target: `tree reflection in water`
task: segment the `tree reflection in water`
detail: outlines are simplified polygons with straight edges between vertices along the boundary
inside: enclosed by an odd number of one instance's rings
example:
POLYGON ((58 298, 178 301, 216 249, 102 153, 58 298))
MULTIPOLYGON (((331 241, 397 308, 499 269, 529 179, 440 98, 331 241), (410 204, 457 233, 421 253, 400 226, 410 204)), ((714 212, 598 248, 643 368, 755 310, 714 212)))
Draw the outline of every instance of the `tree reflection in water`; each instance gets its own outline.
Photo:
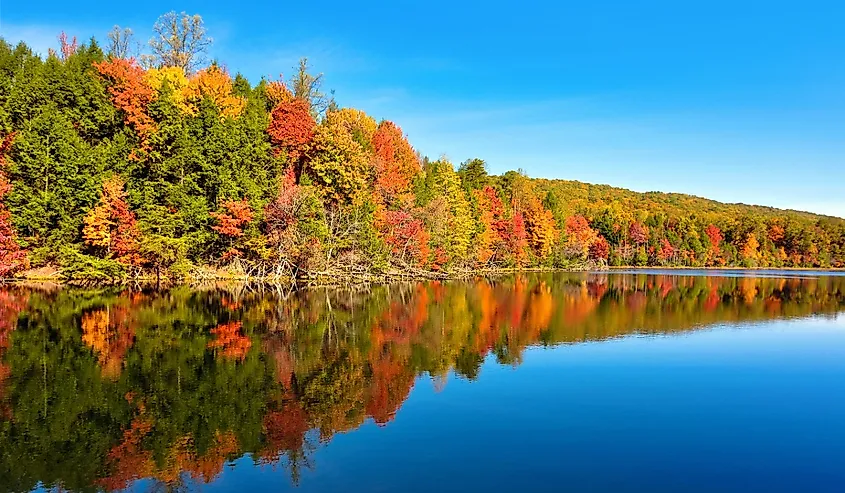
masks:
POLYGON ((428 375, 442 388, 450 372, 467 379, 477 379, 482 362, 491 354, 502 364, 519 365, 525 347, 607 339, 632 334, 671 334, 728 322, 748 322, 837 313, 845 308, 845 277, 792 278, 605 274, 540 274, 466 282, 425 282, 355 290, 311 289, 287 294, 235 286, 194 290, 182 287, 163 292, 57 289, 10 286, 0 289, 0 490, 27 490, 40 485, 76 490, 124 488, 145 477, 164 487, 215 480, 227 462, 247 454, 259 466, 286 467, 295 483, 303 467, 315 467, 310 454, 338 433, 354 430, 369 419, 381 426, 389 424, 410 393, 417 378, 428 375))

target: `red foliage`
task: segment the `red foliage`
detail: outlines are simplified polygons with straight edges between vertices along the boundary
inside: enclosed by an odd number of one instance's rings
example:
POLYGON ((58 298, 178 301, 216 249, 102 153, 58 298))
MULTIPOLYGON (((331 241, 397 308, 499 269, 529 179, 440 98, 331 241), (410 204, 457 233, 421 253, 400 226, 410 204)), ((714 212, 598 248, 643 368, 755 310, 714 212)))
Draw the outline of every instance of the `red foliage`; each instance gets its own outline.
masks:
POLYGON ((208 343, 208 348, 221 349, 220 355, 225 358, 244 360, 251 347, 252 341, 243 333, 241 321, 237 321, 219 325, 210 331, 215 336, 214 340, 208 343))
POLYGON ((58 38, 60 43, 61 60, 65 61, 78 50, 78 45, 76 35, 72 39, 70 43, 65 32, 61 32, 58 38))
POLYGON ((392 353, 388 353, 371 362, 372 377, 369 397, 365 405, 365 409, 368 415, 372 417, 377 425, 384 426, 394 418, 396 413, 407 398, 414 384, 415 377, 414 373, 405 362, 396 360, 392 353))
POLYGON ((310 428, 307 415, 298 403, 288 403, 279 411, 271 411, 263 418, 263 431, 268 445, 258 454, 262 463, 274 463, 278 461, 281 454, 285 452, 299 452, 305 444, 305 436, 310 428))
POLYGON ((0 292, 0 420, 10 420, 12 417, 12 411, 10 403, 4 398, 5 388, 5 381, 11 373, 11 367, 3 363, 3 357, 5 352, 10 346, 11 333, 16 329, 18 320, 20 313, 28 307, 29 299, 29 294, 23 291, 19 292, 12 289, 5 289, 0 292))
POLYGON ((574 235, 579 237, 585 232, 591 229, 587 220, 584 216, 579 215, 575 215, 567 218, 565 224, 565 231, 567 235, 574 235))
POLYGON ((448 262, 449 258, 448 254, 443 247, 438 247, 434 250, 433 254, 432 267, 431 265, 432 270, 439 271, 448 262))
POLYGON ((296 203, 301 191, 300 187, 296 184, 293 168, 289 167, 284 173, 277 197, 274 201, 267 205, 265 212, 265 217, 266 223, 271 232, 280 233, 296 223, 297 219, 296 216, 297 208, 296 203))
POLYGON ((609 256, 610 246, 607 240, 603 236, 599 235, 598 239, 591 245, 590 244, 589 255, 590 258, 596 260, 607 260, 609 256))
POLYGON ((633 243, 637 245, 641 245, 647 243, 649 236, 649 232, 647 228, 640 223, 635 221, 630 225, 629 230, 629 235, 633 243))
POLYGON ((712 247, 715 251, 718 251, 720 243, 723 241, 723 236, 721 231, 716 225, 711 224, 706 227, 705 232, 709 239, 712 247))
POLYGON ((391 248, 393 253, 404 259, 410 255, 420 266, 424 266, 428 263, 430 251, 428 243, 429 235, 424 228, 423 220, 416 219, 409 213, 404 211, 385 211, 383 228, 385 232, 384 240, 391 248))
POLYGON ((502 202, 495 190, 491 186, 486 186, 482 191, 484 199, 485 199, 488 206, 487 209, 495 219, 500 219, 504 212, 504 207, 502 202))
POLYGON ((9 347, 9 340, 11 333, 15 330, 20 312, 27 308, 29 300, 29 294, 19 294, 10 289, 6 289, 0 292, 0 356, 2 356, 3 351, 9 347))
POLYGON ((222 207, 225 211, 211 213, 210 215, 219 223, 211 228, 224 236, 235 237, 239 237, 243 236, 243 227, 253 220, 253 213, 247 200, 244 199, 240 201, 227 201, 222 204, 222 207))
POLYGON ((723 235, 721 231, 717 226, 711 224, 706 227, 705 231, 710 243, 710 251, 708 255, 708 264, 712 265, 723 261, 719 258, 721 253, 720 245, 723 240, 723 235))
POLYGON ((567 218, 565 222, 565 232, 572 242, 583 247, 585 251, 593 244, 599 234, 590 227, 589 223, 585 217, 580 215, 575 215, 567 218))
POLYGON ((108 89, 112 97, 113 103, 116 107, 124 112, 126 124, 133 127, 140 136, 143 148, 147 139, 156 129, 155 123, 148 113, 147 106, 157 97, 154 89, 147 84, 144 78, 145 73, 143 69, 137 65, 134 59, 125 59, 113 58, 99 63, 95 62, 94 66, 103 77, 111 82, 108 89))
POLYGON ((498 253, 506 248, 504 239, 509 236, 509 230, 513 227, 512 223, 503 218, 504 210, 503 204, 495 190, 488 186, 483 189, 474 192, 477 200, 480 213, 481 232, 476 239, 477 259, 478 264, 486 264, 497 259, 498 253))
POLYGON ((154 427, 152 421, 143 416, 137 416, 132 421, 129 429, 125 430, 121 443, 111 449, 108 455, 108 461, 112 474, 99 480, 97 484, 109 491, 124 489, 134 480, 151 476, 154 469, 154 462, 152 458, 152 452, 144 449, 141 443, 154 427))
POLYGON ((117 229, 112 238, 112 250, 116 258, 120 261, 130 264, 135 265, 139 262, 140 258, 137 252, 137 242, 140 234, 137 227, 137 223, 135 215, 129 208, 127 203, 122 198, 113 202, 112 206, 113 212, 117 225, 117 229))
POLYGON ((524 215, 520 212, 513 215, 511 221, 503 221, 507 224, 504 232, 500 233, 506 243, 508 252, 512 255, 517 264, 524 264, 527 258, 528 235, 526 231, 524 215))
POLYGON ((127 204, 124 183, 118 176, 106 180, 103 184, 103 190, 99 204, 86 215, 83 233, 87 244, 96 247, 105 247, 108 256, 128 265, 138 265, 141 260, 138 250, 138 240, 140 233, 138 229, 136 217, 127 204))
POLYGON ((375 155, 375 190, 389 205, 397 201, 404 202, 408 199, 413 179, 421 170, 421 165, 414 150, 403 134, 401 129, 392 122, 383 120, 379 125, 372 138, 372 142, 375 155))
MULTIPOLYGON (((12 189, 11 185, 3 173, 2 169, 0 169, 0 277, 5 277, 28 267, 27 252, 21 248, 17 241, 17 234, 11 223, 11 213, 2 202, 3 198, 12 189)), ((12 135, 7 135, 0 144, 0 165, 4 164, 3 157, 6 149, 10 146, 12 135)))
POLYGON ((671 259, 675 255, 676 251, 674 247, 671 244, 667 238, 663 238, 657 251, 657 257, 662 261, 667 261, 671 259))
POLYGON ((281 102, 271 111, 271 120, 267 130, 272 143, 278 152, 283 150, 287 152, 289 163, 297 163, 314 136, 316 126, 316 122, 310 111, 309 103, 301 99, 294 99, 281 102))

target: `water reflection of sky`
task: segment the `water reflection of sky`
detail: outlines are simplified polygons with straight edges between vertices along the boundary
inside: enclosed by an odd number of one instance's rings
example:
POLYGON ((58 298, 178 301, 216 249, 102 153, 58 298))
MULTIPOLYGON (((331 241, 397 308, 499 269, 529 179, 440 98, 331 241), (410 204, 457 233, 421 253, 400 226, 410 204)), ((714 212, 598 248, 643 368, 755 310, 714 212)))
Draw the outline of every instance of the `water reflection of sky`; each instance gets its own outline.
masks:
MULTIPOLYGON (((671 276, 695 276, 728 277, 788 278, 807 279, 813 279, 823 277, 836 276, 838 277, 845 276, 845 271, 829 270, 777 270, 755 269, 664 269, 646 268, 644 269, 611 269, 612 274, 664 275, 671 276)), ((606 272, 596 272, 596 274, 603 274, 606 272)))
POLYGON ((408 283, 357 290, 300 290, 283 297, 235 286, 202 290, 179 288, 165 292, 0 288, 0 418, 0 489, 25 490, 41 480, 51 486, 211 490, 388 491, 805 491, 835 491, 845 480, 841 458, 845 456, 845 278, 764 272, 691 276, 672 270, 617 273, 544 273, 454 282, 408 283))
MULTIPOLYGON (((488 356, 475 382, 451 375, 444 389, 436 392, 428 377, 421 378, 391 424, 381 428, 369 422, 353 432, 338 436, 312 456, 317 468, 304 473, 299 491, 748 491, 839 491, 845 477, 842 467, 845 436, 845 320, 841 317, 815 317, 785 322, 727 326, 670 336, 634 336, 599 342, 526 350, 518 367, 500 364, 488 356)), ((253 468, 248 458, 241 458, 209 489, 218 491, 242 488, 279 490, 288 487, 286 474, 267 468, 253 468)))

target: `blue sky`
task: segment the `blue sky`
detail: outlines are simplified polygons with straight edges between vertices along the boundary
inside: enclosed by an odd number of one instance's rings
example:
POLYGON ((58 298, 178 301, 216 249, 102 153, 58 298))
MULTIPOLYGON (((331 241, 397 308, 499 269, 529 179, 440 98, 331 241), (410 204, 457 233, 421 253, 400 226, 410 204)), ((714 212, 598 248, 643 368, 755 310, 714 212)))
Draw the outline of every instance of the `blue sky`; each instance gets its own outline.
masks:
POLYGON ((140 40, 147 40, 156 17, 170 10, 201 14, 214 41, 211 56, 252 80, 289 73, 300 56, 308 56, 316 71, 325 73, 326 87, 336 89, 338 102, 399 123, 420 151, 435 158, 443 153, 456 163, 471 157, 485 158, 492 173, 521 168, 532 176, 573 179, 645 191, 654 190, 689 193, 723 201, 753 203, 845 216, 845 1, 668 1, 520 2, 510 3, 434 1, 412 3, 308 2, 225 2, 39 2, 35 9, 30 2, 0 2, 0 34, 11 41, 23 38, 40 51, 54 45, 57 32, 101 39, 114 24, 132 28, 140 40))

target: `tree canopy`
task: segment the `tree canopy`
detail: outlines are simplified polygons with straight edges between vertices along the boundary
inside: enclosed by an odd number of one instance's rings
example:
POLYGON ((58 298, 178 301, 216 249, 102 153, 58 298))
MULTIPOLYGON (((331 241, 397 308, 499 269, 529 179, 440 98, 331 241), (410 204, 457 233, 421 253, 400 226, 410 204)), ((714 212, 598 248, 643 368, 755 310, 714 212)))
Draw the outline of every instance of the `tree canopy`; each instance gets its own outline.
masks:
POLYGON ((251 82, 216 63, 204 64, 211 41, 199 16, 170 12, 156 22, 156 35, 138 63, 131 31, 114 27, 105 53, 94 39, 82 44, 62 33, 57 50, 40 57, 23 43, 14 46, 0 40, 0 273, 6 277, 28 267, 57 266, 67 278, 113 279, 152 272, 178 277, 208 266, 241 265, 260 272, 289 276, 404 272, 431 273, 522 267, 582 268, 609 265, 789 267, 845 267, 845 220, 806 213, 718 202, 678 194, 638 193, 603 185, 530 178, 518 171, 490 175, 484 160, 472 157, 456 167, 445 157, 435 160, 420 155, 397 123, 374 118, 361 110, 340 106, 304 58, 287 79, 251 82))

